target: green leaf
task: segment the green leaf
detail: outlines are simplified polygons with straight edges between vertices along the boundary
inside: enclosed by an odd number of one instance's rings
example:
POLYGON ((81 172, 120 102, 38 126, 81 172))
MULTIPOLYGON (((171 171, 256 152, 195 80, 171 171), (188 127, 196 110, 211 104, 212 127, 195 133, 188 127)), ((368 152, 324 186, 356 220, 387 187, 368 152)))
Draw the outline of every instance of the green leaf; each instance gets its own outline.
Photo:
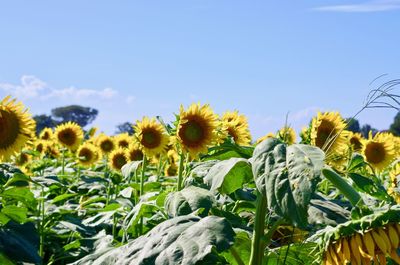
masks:
POLYGON ((5 207, 1 209, 1 213, 5 215, 11 219, 17 222, 22 224, 26 222, 27 222, 27 215, 28 211, 27 208, 23 207, 16 206, 12 205, 6 205, 8 206, 3 206, 5 207))
POLYGON ((242 231, 237 232, 235 229, 236 234, 235 238, 235 242, 233 246, 228 250, 222 253, 222 254, 230 264, 235 265, 240 265, 249 264, 251 249, 251 237, 248 232, 242 231))
POLYGON ((15 200, 19 201, 23 203, 28 207, 33 210, 36 209, 37 201, 32 193, 29 188, 25 187, 12 187, 2 191, 4 192, 0 195, 4 198, 15 200))
POLYGON ((276 214, 292 222, 293 225, 305 228, 307 224, 307 211, 311 197, 315 191, 317 182, 324 164, 324 154, 319 148, 307 145, 297 144, 287 146, 275 138, 270 138, 260 143, 254 151, 254 155, 251 159, 253 172, 257 188, 267 199, 267 204, 269 209, 273 209, 276 214))
POLYGON ((79 195, 78 193, 74 193, 72 194, 64 194, 56 196, 52 201, 53 204, 69 199, 75 197, 79 195))
POLYGON ((393 200, 392 198, 387 192, 384 187, 374 182, 372 179, 368 178, 356 173, 350 173, 347 175, 351 178, 358 189, 369 194, 374 197, 385 201, 390 202, 393 200))
POLYGON ((10 178, 4 186, 5 188, 11 186, 17 186, 19 187, 24 186, 28 186, 29 184, 30 178, 24 174, 20 173, 15 173, 12 178, 10 178))
POLYGON ((316 248, 316 244, 312 242, 308 242, 310 243, 305 243, 293 244, 286 246, 281 247, 270 251, 267 256, 267 260, 266 264, 271 265, 303 265, 318 264, 318 257, 311 254, 314 253, 314 249, 316 248))
POLYGON ((328 225, 335 226, 341 223, 347 222, 350 218, 350 212, 341 206, 336 203, 332 200, 328 200, 324 198, 319 196, 318 198, 313 198, 310 202, 310 206, 308 210, 308 221, 310 224, 323 225, 328 225))
POLYGON ((201 208, 205 208, 203 214, 207 215, 211 207, 216 203, 213 194, 208 190, 193 186, 190 186, 180 191, 168 194, 168 195, 165 201, 165 209, 169 216, 174 217, 189 214, 201 208))
POLYGON ((209 171, 205 177, 204 180, 207 184, 211 186, 211 191, 218 191, 223 194, 229 194, 242 187, 243 183, 251 180, 252 176, 251 166, 247 159, 241 158, 230 158, 229 160, 225 160, 218 163, 213 166, 209 171))
POLYGON ((123 176, 125 180, 130 179, 135 173, 135 172, 138 168, 141 165, 142 161, 133 161, 124 165, 121 169, 122 176, 123 176))
POLYGON ((221 259, 217 252, 221 252, 229 248, 234 243, 234 232, 227 221, 225 219, 213 216, 209 216, 202 219, 196 216, 186 215, 167 220, 153 228, 150 232, 136 239, 129 242, 125 245, 104 253, 103 255, 89 255, 73 264, 77 265, 112 264, 127 265, 132 264, 139 265, 156 264, 154 265, 173 264, 189 265, 202 264, 217 264, 221 259))
POLYGON ((352 156, 352 157, 347 168, 348 173, 349 172, 353 172, 361 167, 365 166, 366 164, 364 160, 363 156, 357 153, 354 153, 352 156))

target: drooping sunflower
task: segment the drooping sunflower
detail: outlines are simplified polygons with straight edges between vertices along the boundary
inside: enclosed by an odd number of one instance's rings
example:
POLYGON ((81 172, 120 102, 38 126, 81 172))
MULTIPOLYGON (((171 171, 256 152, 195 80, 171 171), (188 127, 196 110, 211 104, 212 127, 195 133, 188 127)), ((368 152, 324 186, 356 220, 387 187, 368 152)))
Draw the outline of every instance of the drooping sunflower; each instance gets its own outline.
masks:
POLYGON ((73 122, 68 122, 57 126, 55 130, 55 138, 62 146, 66 147, 71 150, 76 150, 79 146, 83 138, 83 132, 81 127, 77 124, 73 122))
POLYGON ((98 160, 99 156, 99 149, 94 145, 90 143, 83 143, 78 149, 76 154, 78 161, 81 165, 88 166, 92 165, 98 160))
POLYGON ((361 134, 359 133, 349 132, 349 142, 354 152, 361 152, 362 150, 363 145, 363 141, 365 140, 361 134))
POLYGON ((112 168, 117 171, 121 170, 121 169, 128 161, 126 150, 122 148, 118 148, 111 152, 111 153, 109 157, 109 164, 110 168, 112 168))
POLYGON ((311 133, 311 145, 317 146, 323 150, 328 153, 334 153, 339 150, 342 150, 343 145, 347 145, 348 134, 344 129, 346 126, 346 124, 338 112, 327 112, 323 113, 319 112, 316 117, 312 118, 311 133))
POLYGON ((113 138, 104 134, 100 134, 95 141, 97 146, 99 147, 103 155, 106 155, 111 153, 116 147, 116 145, 113 138))
POLYGON ((141 161, 143 158, 143 153, 138 144, 132 143, 126 151, 127 152, 127 156, 129 161, 141 161))
POLYGON ((362 153, 364 156, 366 161, 373 167, 379 171, 381 171, 387 167, 396 157, 394 146, 393 136, 388 133, 377 133, 373 138, 370 132, 369 138, 365 142, 363 146, 362 153))
POLYGON ((167 144, 169 143, 169 138, 166 132, 164 127, 153 118, 149 119, 148 117, 144 117, 141 121, 137 121, 135 128, 135 136, 140 148, 145 155, 149 157, 152 157, 158 154, 160 154, 166 151, 167 144))
POLYGON ((209 105, 193 104, 185 111, 182 105, 180 109, 179 122, 177 127, 176 138, 182 148, 183 151, 189 153, 193 157, 197 157, 201 153, 205 153, 208 151, 208 147, 216 140, 216 131, 218 124, 218 119, 216 114, 212 110, 209 105))
POLYGON ((15 103, 16 100, 11 98, 9 95, 0 101, 0 161, 6 160, 13 154, 20 151, 24 146, 30 142, 34 134, 35 128, 35 122, 27 111, 24 106, 21 102, 15 103))
POLYGON ((296 134, 293 128, 286 126, 285 126, 279 130, 277 134, 277 137, 289 145, 294 144, 296 141, 296 134))
POLYGON ((276 136, 271 132, 257 139, 256 144, 258 144, 269 138, 273 138, 276 136))
POLYGON ((45 128, 40 132, 39 137, 41 140, 51 140, 53 136, 53 130, 50 128, 46 128, 48 127, 45 128))
POLYGON ((239 114, 238 111, 229 111, 224 113, 221 119, 222 121, 222 127, 224 131, 225 131, 227 135, 231 136, 237 145, 249 145, 251 141, 251 137, 247 120, 246 116, 242 114, 239 114))
POLYGON ((128 148, 131 142, 133 141, 131 137, 128 133, 121 133, 123 134, 119 134, 114 137, 116 143, 118 147, 124 148, 128 148))

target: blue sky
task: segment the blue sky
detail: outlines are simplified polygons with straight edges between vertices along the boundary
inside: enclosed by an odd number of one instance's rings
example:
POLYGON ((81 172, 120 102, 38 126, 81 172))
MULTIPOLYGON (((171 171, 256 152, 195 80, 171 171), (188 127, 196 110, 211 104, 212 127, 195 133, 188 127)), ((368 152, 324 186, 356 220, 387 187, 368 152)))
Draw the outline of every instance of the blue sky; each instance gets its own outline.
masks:
MULTIPOLYGON (((114 133, 116 124, 127 121, 133 122, 145 115, 151 116, 160 115, 169 121, 182 103, 186 106, 193 102, 209 103, 218 114, 226 110, 237 109, 248 116, 251 130, 256 138, 285 124, 285 116, 289 112, 289 123, 299 130, 319 110, 338 110, 347 118, 359 110, 369 90, 374 87, 368 84, 377 76, 388 74, 377 83, 400 77, 400 0, 344 1, 245 1, 225 0, 93 1, 24 1, 14 0, 0 3, 0 98, 10 93, 24 102, 34 114, 49 113, 52 108, 74 103, 97 108, 101 112, 94 124, 109 133, 114 133)), ((387 129, 395 114, 395 110, 368 110, 360 115, 361 123, 367 122, 379 129, 387 129)))

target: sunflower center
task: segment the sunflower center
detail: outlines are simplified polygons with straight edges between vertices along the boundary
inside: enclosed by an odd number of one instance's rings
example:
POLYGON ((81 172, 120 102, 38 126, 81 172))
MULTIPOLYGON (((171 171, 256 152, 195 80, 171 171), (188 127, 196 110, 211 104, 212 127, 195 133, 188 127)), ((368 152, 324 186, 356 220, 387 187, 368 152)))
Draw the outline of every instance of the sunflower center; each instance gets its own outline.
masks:
POLYGON ((16 164, 20 166, 23 165, 28 162, 28 155, 24 153, 20 153, 20 154, 17 159, 16 162, 16 164))
POLYGON ((321 125, 318 128, 316 140, 316 146, 317 146, 322 149, 328 140, 328 138, 331 138, 331 136, 334 136, 334 124, 328 121, 322 121, 321 125))
POLYGON ((40 143, 36 146, 36 151, 39 151, 37 152, 42 153, 43 151, 44 146, 42 145, 44 144, 40 143))
POLYGON ((358 138, 354 137, 353 136, 350 140, 350 142, 354 149, 354 151, 358 151, 362 149, 362 145, 358 138))
POLYGON ((108 152, 112 151, 113 147, 113 145, 112 141, 108 140, 103 140, 105 141, 101 142, 100 147, 104 152, 108 152))
POLYGON ((115 155, 112 159, 112 162, 114 167, 120 169, 127 163, 126 158, 123 154, 119 154, 115 155))
POLYGON ((76 142, 77 138, 76 133, 72 130, 73 129, 67 128, 65 129, 59 133, 58 138, 62 143, 68 146, 73 146, 76 142))
POLYGON ((89 161, 91 160, 93 155, 91 151, 88 149, 84 149, 86 148, 82 149, 81 149, 79 153, 79 159, 82 161, 89 161))
POLYGON ((134 150, 130 152, 129 153, 129 157, 131 161, 139 161, 143 159, 143 154, 141 150, 134 150))
POLYGON ((20 133, 20 127, 18 118, 14 113, 3 110, 0 110, 0 149, 5 149, 13 145, 17 138, 20 133))
POLYGON ((234 140, 236 142, 238 137, 237 136, 235 129, 231 127, 228 128, 228 133, 234 140))
POLYGON ((127 148, 129 145, 129 143, 125 140, 120 140, 118 144, 119 146, 123 148, 127 148))
POLYGON ((370 142, 366 147, 365 151, 365 155, 367 159, 368 162, 377 164, 385 160, 385 151, 384 147, 382 143, 370 142))
POLYGON ((150 130, 144 130, 142 134, 142 138, 141 143, 144 147, 149 148, 155 148, 159 146, 161 142, 161 137, 156 131, 150 130))
POLYGON ((49 140, 50 138, 50 134, 47 132, 46 131, 42 137, 43 140, 49 140))
POLYGON ((191 146, 191 145, 195 145, 201 142, 204 138, 204 131, 202 125, 197 122, 193 120, 194 121, 189 121, 186 123, 182 125, 182 129, 180 131, 179 135, 182 139, 185 144, 191 146))

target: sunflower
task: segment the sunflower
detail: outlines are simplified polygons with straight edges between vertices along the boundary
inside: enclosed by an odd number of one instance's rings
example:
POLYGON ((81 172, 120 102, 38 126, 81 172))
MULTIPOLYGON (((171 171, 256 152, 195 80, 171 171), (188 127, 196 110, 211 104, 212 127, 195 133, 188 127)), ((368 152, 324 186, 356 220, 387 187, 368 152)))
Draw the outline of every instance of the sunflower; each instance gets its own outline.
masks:
POLYGON ((43 154, 46 149, 48 145, 47 141, 43 140, 36 140, 34 143, 34 150, 38 152, 39 154, 43 154))
POLYGON ((15 165, 19 166, 17 167, 22 167, 26 165, 30 160, 30 156, 24 151, 23 151, 14 156, 14 161, 15 165))
POLYGON ((128 148, 130 144, 133 140, 131 138, 128 133, 121 133, 123 134, 119 134, 114 137, 116 143, 118 147, 124 148, 128 148))
POLYGON ((44 154, 52 158, 56 158, 59 157, 60 154, 58 145, 54 142, 47 142, 47 143, 44 150, 44 154))
POLYGON ((222 120, 222 127, 226 134, 227 135, 231 136, 237 145, 249 145, 251 141, 251 137, 247 120, 246 116, 242 114, 239 115, 238 111, 235 111, 231 112, 229 111, 224 113, 221 120, 222 120))
POLYGON ((258 144, 269 138, 273 138, 276 136, 271 132, 257 139, 256 144, 258 144))
POLYGON ((177 128, 177 140, 180 144, 184 152, 188 152, 192 157, 197 157, 199 153, 204 153, 208 151, 208 147, 216 140, 216 131, 218 124, 217 115, 213 113, 213 112, 209 105, 192 104, 186 111, 184 109, 182 105, 180 109, 179 122, 177 128))
POLYGON ((110 156, 109 157, 109 166, 115 170, 119 171, 128 161, 127 155, 124 149, 120 147, 111 152, 110 156))
POLYGON ((311 132, 311 145, 317 146, 323 150, 328 153, 334 153, 342 149, 342 146, 347 144, 347 139, 348 133, 343 129, 347 126, 344 121, 338 112, 329 112, 321 113, 319 112, 317 116, 312 119, 311 132))
POLYGON ((116 147, 114 140, 114 139, 104 134, 100 134, 95 141, 97 146, 99 147, 103 155, 106 155, 112 152, 116 147))
POLYGON ((399 205, 400 203, 400 193, 396 191, 399 187, 398 183, 400 179, 400 163, 398 160, 389 172, 390 182, 391 184, 389 188, 388 187, 388 192, 395 200, 399 205))
POLYGON ((55 130, 55 138, 62 146, 66 147, 71 150, 76 150, 79 146, 83 138, 83 132, 81 127, 77 124, 73 122, 68 122, 57 126, 55 130))
POLYGON ((30 143, 35 131, 35 122, 27 111, 24 106, 21 102, 16 103, 15 99, 11 99, 9 95, 0 101, 0 161, 6 160, 13 154, 20 151, 26 144, 30 143))
POLYGON ((135 136, 138 142, 139 146, 144 154, 149 157, 152 157, 158 154, 165 152, 168 142, 169 144, 169 139, 164 128, 161 124, 156 122, 155 118, 149 119, 148 117, 144 117, 141 121, 137 121, 135 128, 135 136))
POLYGON ((126 149, 128 160, 131 161, 141 161, 143 158, 143 153, 138 144, 130 144, 127 150, 126 149))
POLYGON ((94 145, 90 143, 85 143, 81 145, 77 151, 77 155, 78 161, 81 165, 88 166, 89 166, 93 164, 98 160, 99 156, 99 152, 98 148, 94 145))
POLYGON ((296 141, 296 134, 293 128, 286 126, 285 126, 279 130, 277 134, 278 138, 282 140, 289 145, 294 144, 296 141))
POLYGON ((53 130, 50 128, 45 128, 40 132, 39 137, 40 139, 45 140, 51 140, 53 136, 53 130))
POLYGON ((362 150, 362 154, 363 154, 366 160, 371 166, 379 171, 381 171, 387 167, 396 157, 393 138, 392 134, 386 133, 377 133, 373 138, 371 132, 368 140, 366 140, 362 150))
POLYGON ((363 141, 365 140, 361 134, 359 133, 349 132, 349 142, 352 147, 352 148, 354 152, 361 152, 363 145, 363 141))

